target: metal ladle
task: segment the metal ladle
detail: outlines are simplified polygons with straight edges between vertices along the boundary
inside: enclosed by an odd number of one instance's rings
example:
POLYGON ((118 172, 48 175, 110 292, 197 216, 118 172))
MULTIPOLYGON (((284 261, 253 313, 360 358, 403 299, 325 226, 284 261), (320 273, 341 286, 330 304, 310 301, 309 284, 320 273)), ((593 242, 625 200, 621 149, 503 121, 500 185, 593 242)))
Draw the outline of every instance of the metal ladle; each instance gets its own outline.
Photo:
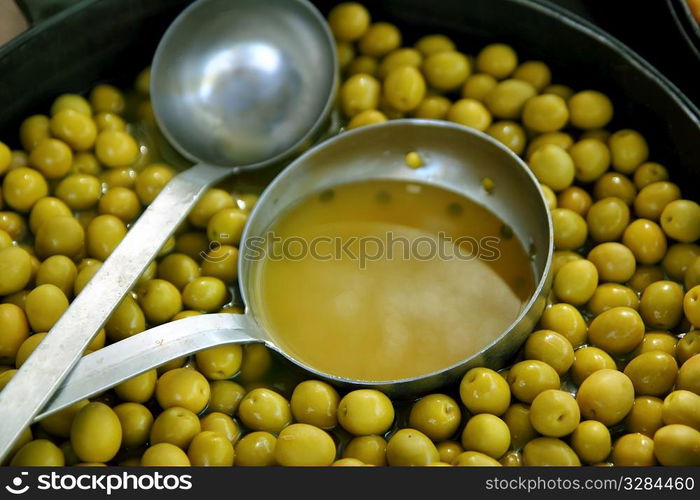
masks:
POLYGON ((209 186, 235 173, 281 162, 310 144, 325 126, 334 102, 337 79, 335 47, 332 35, 320 13, 307 0, 199 0, 185 9, 167 30, 157 49, 152 66, 151 97, 156 117, 162 131, 176 149, 197 165, 176 176, 150 205, 99 270, 0 394, 0 462, 22 431, 46 403, 80 358, 86 347, 167 240, 209 186))
MULTIPOLYGON (((246 306, 245 314, 214 314, 191 317, 156 327, 101 349, 83 358, 39 417, 43 418, 82 399, 95 395, 125 380, 170 361, 204 349, 227 344, 261 342, 314 375, 338 385, 352 387, 373 387, 397 397, 428 391, 457 379, 470 368, 477 366, 501 367, 509 361, 533 328, 544 308, 551 281, 549 270, 553 249, 553 234, 549 212, 536 179, 527 166, 513 153, 488 135, 453 123, 422 120, 398 120, 342 133, 303 154, 274 179, 262 195, 250 216, 240 245, 239 264, 239 283, 246 306), (265 331, 259 319, 265 306, 257 293, 253 276, 258 261, 245 241, 264 235, 276 219, 290 207, 309 195, 338 185, 369 179, 395 179, 438 186, 457 193, 486 207, 511 228, 532 257, 531 264, 536 286, 517 318, 495 340, 467 358, 432 373, 398 380, 367 381, 342 378, 307 365, 279 347, 273 333, 265 331), (413 170, 405 164, 405 154, 416 150, 424 160, 424 166, 413 170), (487 177, 494 183, 493 193, 484 189, 481 182, 487 177)), ((479 324, 465 326, 478 336, 479 324)))

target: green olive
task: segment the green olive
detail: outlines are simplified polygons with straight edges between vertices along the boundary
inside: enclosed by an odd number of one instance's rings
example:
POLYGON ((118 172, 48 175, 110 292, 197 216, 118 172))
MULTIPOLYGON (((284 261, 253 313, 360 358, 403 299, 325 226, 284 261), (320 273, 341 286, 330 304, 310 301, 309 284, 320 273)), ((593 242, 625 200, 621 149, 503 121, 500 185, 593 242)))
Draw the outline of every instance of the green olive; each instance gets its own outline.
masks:
POLYGON ((150 435, 150 444, 167 443, 177 446, 182 449, 186 449, 192 440, 201 430, 201 425, 199 420, 193 412, 184 408, 174 406, 166 409, 157 416, 151 428, 150 435))
POLYGON ((571 114, 571 122, 575 127, 586 130, 605 127, 612 118, 613 114, 613 106, 609 98, 600 92, 593 90, 585 90, 577 93, 570 98, 568 103, 571 114))
POLYGON ((178 368, 166 372, 158 379, 155 392, 156 398, 161 408, 181 407, 189 410, 195 413, 201 412, 206 406, 209 400, 210 392, 210 387, 205 377, 195 370, 187 368, 178 368))
POLYGON ((502 415, 509 407, 511 396, 511 392, 508 383, 501 375, 491 369, 480 367, 469 370, 463 377, 459 388, 461 400, 469 412, 473 414, 484 413, 490 413, 496 415, 502 415))
POLYGON ((648 184, 640 190, 634 201, 634 209, 637 216, 656 221, 659 220, 664 209, 670 202, 681 198, 681 193, 679 187, 671 182, 659 181, 648 184))
POLYGON ((598 285, 598 273, 594 264, 587 260, 583 259, 570 262, 564 265, 555 276, 553 288, 556 296, 564 302, 574 305, 581 305, 586 303, 593 295, 598 285))
POLYGON ((640 165, 645 162, 648 156, 648 147, 646 141, 642 135, 635 131, 630 129, 624 129, 616 132, 610 136, 608 143, 611 153, 613 167, 620 172, 626 174, 630 174, 640 165))
POLYGON ((579 182, 586 183, 594 182, 604 174, 610 167, 610 152, 607 146, 599 140, 592 138, 584 138, 573 144, 569 149, 569 153, 574 163, 575 169, 575 177, 579 182))
POLYGON ((686 334, 677 342, 676 349, 676 354, 678 361, 682 364, 684 363, 693 356, 700 353, 700 330, 694 330, 686 334))
POLYGON ((21 290, 28 284, 31 277, 32 269, 31 255, 23 249, 16 247, 10 247, 8 248, 0 249, 0 295, 9 295, 21 290))
POLYGON ((370 15, 366 8, 360 4, 355 2, 345 2, 335 6, 330 12, 328 16, 328 23, 336 39, 341 41, 350 42, 358 39, 364 35, 368 28, 370 23, 370 15))
POLYGON ((462 88, 462 97, 467 98, 475 99, 483 102, 486 95, 495 88, 498 82, 494 77, 485 73, 477 73, 468 76, 462 88))
POLYGON ((502 120, 492 124, 486 129, 486 133, 506 146, 516 154, 521 155, 524 149, 527 141, 525 130, 520 125, 515 122, 506 120, 502 120))
POLYGON ((114 389, 118 397, 123 401, 143 404, 149 401, 155 392, 157 380, 157 371, 153 369, 129 379, 117 385, 114 389))
POLYGON ((388 73, 384 82, 384 96, 388 104, 400 111, 410 111, 418 107, 425 95, 426 89, 426 84, 424 79, 419 70, 412 66, 401 66, 392 70, 388 73))
POLYGON ((191 465, 188 457, 182 449, 170 443, 164 442, 151 445, 144 453, 141 459, 140 465, 147 467, 160 467, 187 466, 191 465))
POLYGON ((460 443, 453 441, 443 441, 436 445, 439 455, 441 461, 450 464, 454 461, 454 459, 464 451, 460 443))
POLYGON ((374 57, 381 57, 398 48, 401 44, 402 39, 401 34, 397 27, 392 24, 384 22, 378 22, 370 25, 358 41, 358 48, 363 54, 374 57))
POLYGON ((476 65, 479 71, 493 76, 498 79, 503 79, 510 75, 516 68, 518 64, 518 58, 516 53, 513 48, 505 44, 498 43, 491 44, 483 48, 478 54, 476 60, 476 65))
POLYGON ((641 343, 645 329, 642 319, 637 311, 628 307, 615 307, 600 314, 594 318, 589 327, 589 338, 592 344, 612 354, 624 354, 630 352, 641 343))
POLYGON ((210 431, 202 431, 193 438, 188 448, 187 455, 192 466, 232 466, 234 462, 234 446, 224 435, 218 432, 210 431))
POLYGON ((628 286, 638 293, 641 294, 651 283, 665 279, 663 270, 660 266, 642 265, 643 266, 638 266, 635 272, 628 282, 628 286))
POLYGON ((669 330, 673 328, 681 319, 683 308, 683 290, 680 284, 670 281, 658 281, 649 285, 643 292, 640 303, 640 313, 647 327, 669 330))
POLYGON ((542 133, 557 131, 565 126, 569 119, 569 110, 564 99, 559 96, 552 94, 543 94, 533 97, 526 102, 523 111, 522 119, 525 126, 534 131, 542 133))
POLYGON ((217 278, 209 276, 195 278, 186 285, 182 292, 182 300, 185 306, 190 309, 205 312, 213 312, 218 310, 229 300, 229 292, 224 282, 217 278))
POLYGON ((61 200, 73 210, 86 210, 96 205, 102 193, 100 180, 96 176, 85 174, 72 174, 62 179, 56 187, 54 192, 55 196, 61 200))
POLYGON ((208 251, 201 264, 201 275, 214 277, 219 279, 226 284, 233 284, 238 276, 238 257, 239 253, 237 247, 226 245, 219 245, 208 251))
POLYGON ((170 320, 172 317, 182 309, 182 299, 179 292, 176 287, 167 281, 159 279, 150 280, 138 290, 138 303, 149 322, 153 324, 160 324, 170 320))
POLYGON ((634 253, 638 262, 644 264, 654 264, 660 261, 666 253, 667 245, 666 238, 662 230, 655 222, 645 219, 638 219, 633 222, 625 229, 622 240, 625 245, 634 253))
POLYGON ((341 107, 346 115, 351 118, 364 111, 378 108, 381 90, 381 85, 378 80, 369 74, 365 73, 358 73, 347 79, 340 88, 340 99, 341 107))
POLYGON ((116 342, 132 336, 145 330, 146 328, 146 322, 144 312, 131 295, 127 295, 117 307, 105 325, 106 332, 111 341, 116 342))
POLYGON ((65 458, 62 451, 57 446, 47 439, 35 439, 24 444, 14 455, 9 466, 16 467, 39 466, 48 466, 55 467, 65 465, 65 458))
POLYGON ((534 439, 525 445, 523 452, 523 464, 526 466, 580 466, 581 464, 579 459, 575 452, 564 442, 558 439, 550 437, 540 437, 534 439))
POLYGON ((636 187, 628 177, 619 173, 609 172, 604 174, 596 180, 593 190, 594 197, 597 199, 602 199, 610 197, 615 197, 620 199, 630 206, 634 202, 637 191, 636 187))
POLYGON ((390 466, 424 466, 437 462, 440 458, 437 449, 431 440, 424 434, 417 430, 408 428, 404 428, 393 434, 387 443, 386 452, 387 461, 390 466))
POLYGON ((278 437, 275 449, 275 461, 282 466, 330 466, 336 458, 336 448, 333 439, 323 430, 311 425, 301 423, 297 423, 288 426, 281 431, 278 437))
POLYGON ((422 65, 422 70, 425 75, 428 84, 433 88, 441 92, 456 90, 462 86, 471 72, 471 67, 468 58, 463 54, 453 50, 437 52, 427 56, 422 65))
POLYGON ((313 425, 322 429, 332 429, 338 424, 337 413, 340 398, 336 390, 327 383, 316 380, 308 380, 296 385, 290 401, 292 414, 297 422, 313 425))
POLYGON ((218 346, 200 351, 195 356, 198 370, 210 380, 223 380, 233 377, 240 369, 242 361, 243 351, 241 346, 236 344, 218 346))
POLYGON ((587 420, 578 424, 571 436, 571 446, 582 461, 588 464, 594 464, 603 461, 609 456, 611 449, 611 437, 608 428, 603 424, 595 420, 587 420))
POLYGON ((560 388, 560 380, 558 374, 550 365, 538 360, 527 360, 519 362, 512 366, 508 374, 507 380, 513 395, 519 400, 525 403, 531 403, 537 395, 546 390, 560 388))
POLYGON ((678 368, 675 358, 669 354, 661 351, 650 351, 641 354, 630 361, 623 372, 630 378, 634 386, 636 394, 657 396, 665 394, 672 388, 675 381, 678 368))
POLYGON ((59 288, 67 298, 72 296, 74 283, 77 276, 77 269, 73 261, 67 257, 62 255, 54 255, 45 260, 41 263, 37 272, 36 281, 36 285, 50 284, 59 288))
POLYGON ((546 308, 540 320, 540 327, 544 329, 551 330, 561 334, 576 348, 586 341, 588 328, 586 322, 579 311, 575 307, 569 304, 561 303, 552 305, 546 308))
POLYGON ((623 420, 633 407, 634 401, 634 387, 632 382, 624 373, 611 369, 601 369, 592 373, 581 383, 576 397, 581 413, 585 418, 599 421, 607 426, 611 426, 623 420))
POLYGON ((587 259, 595 265, 601 281, 608 281, 620 283, 626 282, 632 278, 636 269, 636 265, 635 256, 628 247, 616 242, 606 242, 595 246, 588 254, 587 259))
POLYGON ((637 356, 643 353, 653 351, 660 351, 665 352, 675 358, 678 340, 675 336, 665 332, 659 331, 648 331, 644 336, 641 344, 633 351, 633 355, 637 356))
POLYGON ((292 422, 292 415, 289 402, 282 396, 274 391, 262 388, 251 390, 241 402, 238 409, 238 414, 243 424, 252 429, 266 431, 273 433, 278 433, 292 422))
POLYGON ((24 120, 20 126, 19 131, 19 136, 22 147, 27 151, 30 152, 42 141, 50 137, 50 118, 44 115, 32 115, 24 120))
POLYGON ((560 192, 557 198, 557 206, 563 208, 569 209, 584 217, 586 216, 592 204, 592 199, 589 193, 583 189, 577 186, 569 186, 569 187, 560 192))
POLYGON ((25 167, 21 167, 10 171, 5 175, 2 184, 2 196, 5 203, 11 208, 20 212, 28 212, 37 201, 48 195, 48 186, 46 180, 39 171, 25 167))
POLYGON ((664 423, 662 416, 663 406, 662 400, 656 397, 650 396, 639 396, 635 398, 633 407, 625 419, 624 423, 627 430, 634 433, 641 433, 652 438, 654 434, 664 423))
POLYGON ((490 467, 495 466, 501 466, 500 462, 487 455, 486 454, 474 451, 465 451, 457 456, 453 461, 451 465, 466 467, 479 466, 486 466, 490 467))
POLYGON ((29 336, 29 324, 24 310, 15 304, 0 304, 0 363, 14 364, 15 358, 19 349, 22 344, 29 336))
MULTIPOLYGON (((689 269, 700 255, 700 246, 695 244, 681 243, 676 243, 669 247, 662 261, 662 267, 671 279, 681 282, 685 280, 688 269, 689 269)), ((695 285, 691 285, 688 289, 695 285)))
POLYGON ((36 202, 32 208, 29 219, 29 226, 32 232, 36 234, 40 226, 47 220, 56 216, 71 216, 72 214, 71 210, 64 202, 57 198, 51 197, 44 197, 36 202))
POLYGON ((491 115, 481 102, 474 99, 460 99, 451 106, 447 114, 447 120, 472 128, 482 131, 485 131, 491 123, 492 119, 491 115))
POLYGON ((454 42, 448 37, 442 34, 433 34, 422 36, 415 44, 415 48, 420 51, 423 55, 427 56, 438 52, 454 50, 455 46, 454 42))
POLYGON ((574 359, 574 353, 572 345, 563 335, 551 330, 539 330, 531 333, 526 342, 524 352, 526 359, 533 359, 542 361, 552 366, 559 375, 562 375, 568 371, 572 364, 574 359))
POLYGON ((172 168, 164 164, 158 163, 146 166, 136 177, 134 183, 134 189, 138 197, 143 205, 149 205, 172 178, 175 174, 172 168))
POLYGON ((122 430, 119 418, 110 407, 102 403, 94 402, 82 407, 74 418, 71 426, 70 437, 72 448, 83 462, 108 462, 115 456, 122 444, 122 430))
POLYGON ((64 293, 57 286, 50 284, 43 284, 35 288, 27 295, 25 307, 27 318, 32 328, 36 332, 42 332, 49 331, 68 307, 69 303, 64 293))
POLYGON ((648 185, 652 183, 668 180, 669 176, 668 171, 663 165, 653 162, 645 162, 634 171, 634 182, 637 188, 641 190, 648 185))
POLYGON ((656 459, 654 455, 654 441, 649 437, 640 433, 634 433, 630 434, 625 434, 616 441, 613 447, 612 454, 612 461, 615 466, 651 466, 656 465, 656 459))
POLYGON ((125 223, 128 223, 137 218, 141 210, 141 206, 139 198, 133 190, 123 187, 113 187, 106 192, 98 202, 98 210, 100 214, 107 215, 114 215, 125 223))
POLYGON ((526 81, 530 83, 536 88, 538 92, 542 92, 544 88, 548 86, 551 80, 551 72, 548 66, 543 61, 536 61, 525 61, 518 66, 513 74, 514 78, 526 81))
POLYGON ((243 230, 247 221, 247 214, 237 207, 225 208, 213 214, 209 220, 207 226, 207 234, 210 241, 220 243, 218 244, 239 245, 243 230))
POLYGON ((382 434, 389 429, 394 420, 395 413, 391 400, 381 392, 371 389, 359 389, 351 392, 341 399, 337 413, 339 424, 351 434, 359 436, 363 435, 382 434))
POLYGON ((213 412, 208 414, 200 420, 202 431, 214 431, 221 434, 229 441, 234 444, 238 441, 241 435, 241 429, 239 425, 231 416, 218 412, 213 412))
POLYGON ((509 429, 511 437, 511 447, 515 450, 521 450, 525 444, 537 436, 537 432, 532 425, 530 417, 530 408, 520 403, 515 403, 508 408, 503 418, 509 429))
MULTIPOLYGON (((528 160, 528 164, 535 175, 540 182, 548 186, 555 191, 561 191, 569 187, 573 183, 575 171, 573 161, 567 151, 558 145, 552 144, 545 144, 532 153, 528 160)), ((569 226, 574 226, 575 222, 570 219, 574 216, 569 216, 569 218, 560 222, 569 226)), ((561 245, 557 245, 557 248, 567 249, 576 248, 581 245, 579 244, 573 246, 569 245, 565 248, 561 245)), ((577 213, 564 208, 558 210, 567 210, 561 214, 577 213)), ((558 229, 562 232, 562 228, 557 228, 555 223, 555 234, 558 229)), ((551 216, 555 217, 555 212, 553 211, 551 216)))
POLYGON ((409 426, 422 432, 434 441, 441 441, 452 437, 455 433, 461 421, 461 412, 456 402, 449 396, 442 394, 431 394, 422 398, 415 403, 411 409, 409 417, 409 426))
POLYGON ((636 310, 639 306, 639 299, 636 293, 631 289, 625 286, 615 283, 605 283, 598 286, 592 297, 588 301, 586 308, 592 315, 596 316, 615 307, 628 307, 636 310))
POLYGON ((79 222, 74 218, 70 216, 57 216, 44 221, 38 229, 36 234, 35 245, 37 253, 40 257, 49 257, 55 255, 63 255, 70 258, 74 258, 80 254, 84 249, 85 237, 85 231, 79 222))
POLYGON ((141 446, 147 442, 154 421, 153 416, 149 410, 141 404, 131 402, 127 402, 114 407, 113 411, 117 416, 120 422, 122 430, 122 442, 125 447, 130 448, 136 448, 141 446))
POLYGON ((543 435, 553 437, 561 437, 569 434, 574 431, 578 425, 580 420, 580 412, 577 402, 571 394, 560 390, 551 389, 542 392, 536 396, 531 405, 530 410, 530 419, 533 426, 536 431, 543 435))
POLYGON ((616 369, 615 362, 608 353, 596 347, 584 347, 575 351, 574 356, 574 361, 572 365, 572 374, 575 381, 580 384, 589 376, 596 371, 603 369, 616 369))
POLYGON ((236 443, 235 448, 236 465, 241 466, 270 466, 275 464, 275 451, 277 439, 270 433, 262 431, 258 431, 246 435, 236 443))
POLYGON ((679 370, 675 388, 680 389, 688 390, 696 394, 700 395, 700 355, 696 354, 685 361, 679 370))
POLYGON ((345 447, 343 454, 343 458, 354 458, 362 461, 363 463, 376 466, 386 466, 386 452, 387 442, 383 437, 376 435, 368 435, 355 437, 350 440, 345 447))
POLYGON ((700 430, 700 396, 692 392, 685 390, 677 390, 670 393, 663 402, 662 411, 662 416, 664 424, 682 424, 692 427, 697 430, 700 430))
MULTIPOLYGON (((626 234, 630 218, 630 212, 629 208, 620 198, 610 197, 595 202, 590 208, 586 218, 590 236, 595 242, 601 242, 614 241, 626 234)), ((634 250, 641 248, 638 243, 633 246, 627 245, 639 260, 638 253, 634 250)))
POLYGON ((126 234, 127 230, 124 222, 116 216, 110 215, 99 215, 92 220, 88 225, 86 232, 86 249, 89 256, 101 260, 106 260, 107 258, 121 241, 126 234))
POLYGON ((513 79, 500 81, 484 98, 484 102, 489 111, 496 117, 502 119, 518 119, 521 115, 526 102, 536 95, 536 89, 529 83, 521 80, 513 79))
POLYGON ((696 430, 691 427, 679 424, 672 424, 660 428, 654 435, 654 452, 656 457, 661 464, 667 466, 696 466, 700 465, 700 431, 696 430))
POLYGON ((665 233, 670 237, 684 243, 690 243, 694 242, 700 238, 700 205, 694 201, 688 200, 675 200, 667 204, 663 210, 660 219, 661 225, 665 233))

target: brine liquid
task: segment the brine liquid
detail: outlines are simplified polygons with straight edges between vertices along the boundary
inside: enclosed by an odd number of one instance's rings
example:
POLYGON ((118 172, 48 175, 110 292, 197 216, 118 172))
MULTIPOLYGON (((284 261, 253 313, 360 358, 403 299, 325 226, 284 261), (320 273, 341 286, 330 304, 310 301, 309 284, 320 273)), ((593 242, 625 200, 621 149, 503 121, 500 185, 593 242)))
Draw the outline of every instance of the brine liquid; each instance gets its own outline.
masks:
POLYGON ((285 212, 270 229, 253 268, 256 306, 263 325, 276 343, 293 357, 322 372, 348 378, 370 381, 393 380, 423 375, 452 365, 485 347, 514 321, 534 290, 534 278, 529 256, 510 228, 486 208, 447 190, 426 184, 377 180, 342 185, 312 195, 285 212))

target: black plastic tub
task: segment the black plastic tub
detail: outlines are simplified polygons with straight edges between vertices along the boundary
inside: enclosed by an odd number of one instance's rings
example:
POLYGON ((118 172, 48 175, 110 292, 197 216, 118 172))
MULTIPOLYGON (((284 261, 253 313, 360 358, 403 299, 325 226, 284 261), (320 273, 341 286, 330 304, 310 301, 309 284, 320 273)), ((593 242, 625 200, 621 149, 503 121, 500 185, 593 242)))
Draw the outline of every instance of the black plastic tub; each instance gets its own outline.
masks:
MULTIPOLYGON (((487 42, 498 40, 512 44, 523 58, 543 59, 552 67, 555 81, 578 89, 594 88, 609 93, 616 106, 615 127, 630 127, 642 131, 650 143, 652 159, 664 163, 683 187, 685 196, 699 198, 700 190, 700 111, 672 83, 627 47, 589 23, 548 2, 536 0, 373 0, 368 3, 375 19, 391 20, 401 27, 409 44, 420 34, 439 31, 451 35, 465 52, 474 53, 487 42)), ((0 49, 0 137, 16 145, 18 122, 30 113, 44 111, 57 94, 68 91, 82 92, 98 81, 108 80, 129 84, 138 70, 148 64, 158 40, 170 21, 190 0, 83 0, 29 30, 0 49)), ((337 1, 319 0, 315 2, 324 13, 337 1)))

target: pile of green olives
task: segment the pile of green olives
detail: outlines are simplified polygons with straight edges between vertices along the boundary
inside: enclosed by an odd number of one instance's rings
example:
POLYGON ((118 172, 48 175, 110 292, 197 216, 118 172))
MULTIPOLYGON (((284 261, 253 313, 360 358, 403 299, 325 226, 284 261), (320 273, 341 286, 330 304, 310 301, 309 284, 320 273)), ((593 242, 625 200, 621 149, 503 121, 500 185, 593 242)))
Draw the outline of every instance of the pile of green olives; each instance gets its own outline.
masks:
MULTIPOLYGON (((235 466, 685 466, 700 465, 700 225, 700 205, 684 198, 664 166, 654 161, 644 135, 633 129, 608 130, 615 109, 609 97, 595 89, 578 90, 553 82, 550 68, 540 60, 521 61, 513 47, 496 42, 467 55, 446 35, 429 33, 407 46, 395 24, 374 22, 365 6, 350 1, 333 7, 328 16, 343 74, 338 103, 348 130, 406 116, 451 121, 483 131, 523 157, 540 183, 554 224, 553 290, 538 325, 525 342, 513 365, 499 372, 481 366, 468 371, 457 386, 410 401, 393 401, 379 390, 363 389, 343 392, 296 369, 259 344, 224 346, 206 350, 138 375, 99 396, 78 403, 25 430, 10 457, 11 465, 235 466)), ((134 123, 155 127, 148 95, 148 71, 142 72, 131 95, 101 83, 86 97, 70 94, 57 98, 48 114, 28 117, 20 128, 21 151, 0 143, 0 391, 123 237, 131 224, 178 170, 164 163, 134 123)), ((257 196, 220 187, 209 190, 85 352, 91 352, 157 325, 197 314, 243 312, 231 299, 241 232, 257 196)))

